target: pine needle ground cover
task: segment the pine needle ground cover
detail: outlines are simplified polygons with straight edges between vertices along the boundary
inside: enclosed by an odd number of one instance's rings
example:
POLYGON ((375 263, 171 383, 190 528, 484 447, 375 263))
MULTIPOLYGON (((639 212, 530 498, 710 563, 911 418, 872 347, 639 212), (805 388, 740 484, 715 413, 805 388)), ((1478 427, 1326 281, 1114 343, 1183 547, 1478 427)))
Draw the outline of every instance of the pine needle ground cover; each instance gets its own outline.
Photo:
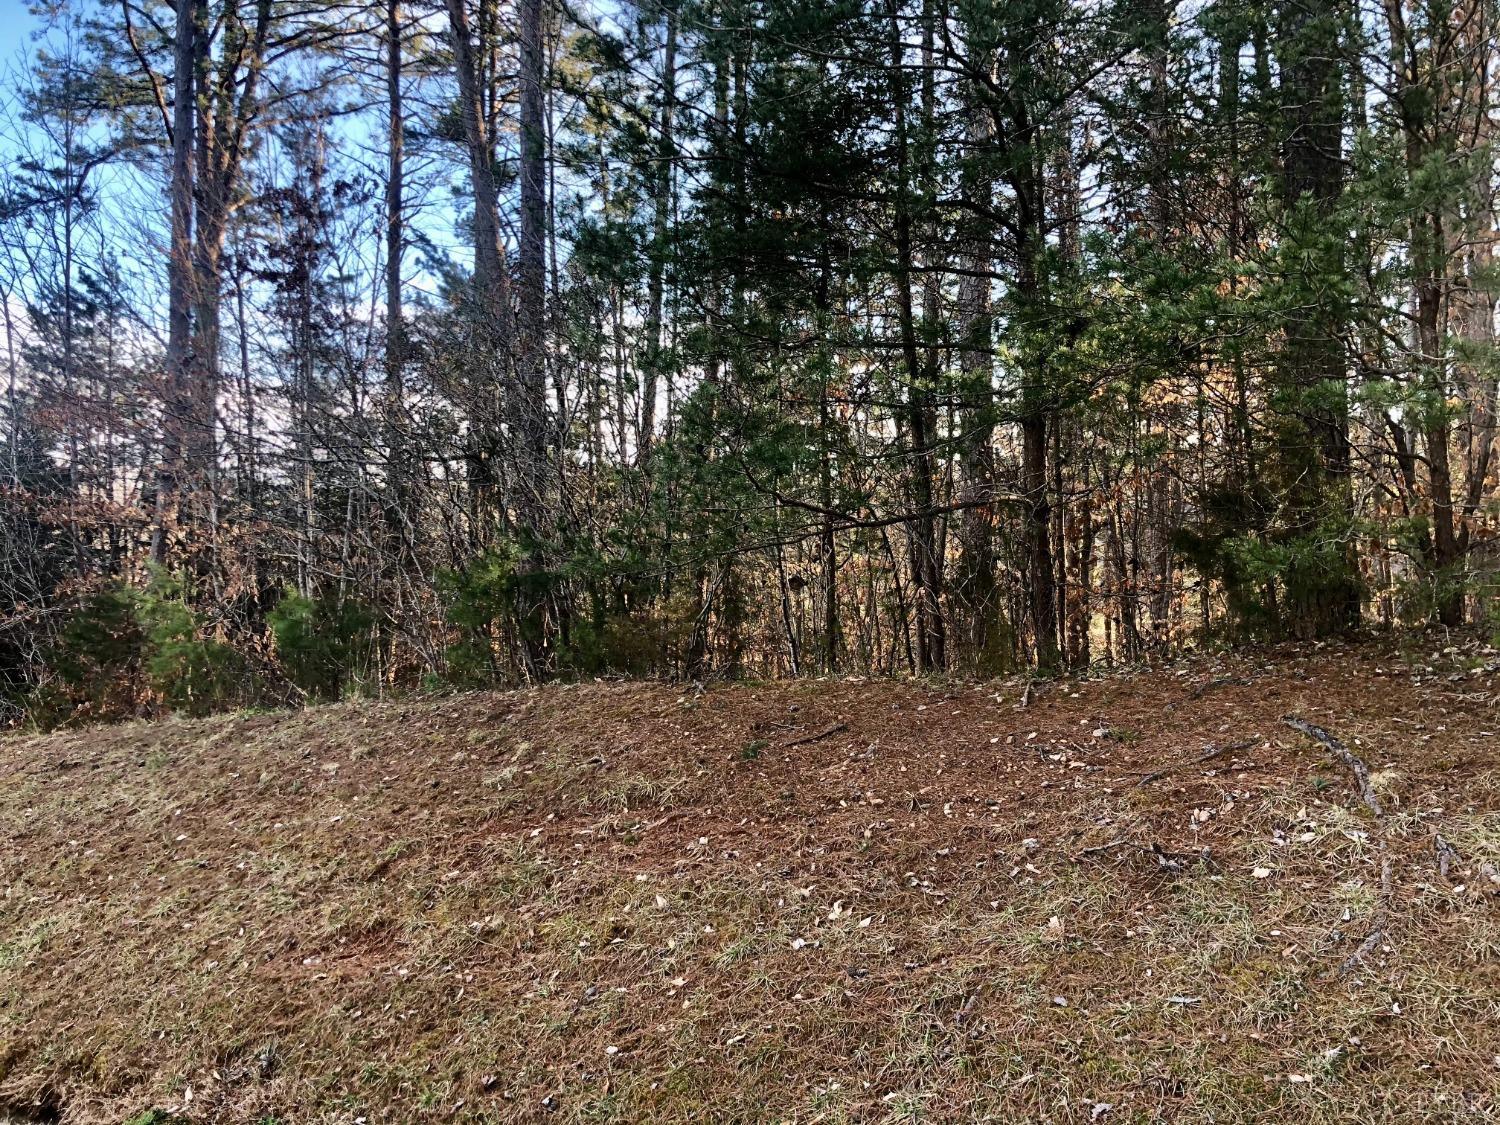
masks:
POLYGON ((742 1121, 1489 1121, 1500 1115, 1500 657, 1478 640, 1429 638, 1348 648, 1282 648, 1075 681, 899 684, 842 680, 709 687, 598 683, 8 737, 0 741, 0 1102, 8 1113, 73 1122, 742 1121), (1289 715, 1321 729, 1339 750, 1284 722, 1289 715))

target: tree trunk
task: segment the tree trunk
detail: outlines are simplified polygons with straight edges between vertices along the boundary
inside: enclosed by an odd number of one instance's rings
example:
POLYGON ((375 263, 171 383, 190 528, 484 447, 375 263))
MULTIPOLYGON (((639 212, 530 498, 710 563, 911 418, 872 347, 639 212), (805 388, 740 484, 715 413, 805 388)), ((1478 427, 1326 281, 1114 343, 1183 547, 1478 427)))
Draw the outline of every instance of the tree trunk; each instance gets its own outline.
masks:
POLYGON ((197 67, 197 0, 176 0, 172 129, 172 171, 170 189, 170 248, 168 262, 168 331, 160 466, 157 480, 151 552, 157 566, 169 566, 172 539, 179 521, 185 444, 184 426, 189 415, 188 398, 192 377, 191 309, 194 295, 192 236, 195 79, 197 67))
POLYGON ((642 377, 638 459, 641 464, 649 463, 656 422, 656 403, 658 384, 663 374, 664 350, 662 344, 664 294, 673 180, 675 99, 676 95, 676 60, 678 21, 676 0, 667 0, 665 8, 665 36, 663 49, 661 106, 659 115, 654 190, 654 212, 649 262, 648 295, 642 377))
POLYGON ((914 254, 912 231, 910 149, 907 124, 908 84, 906 80, 897 1, 888 0, 890 67, 894 87, 893 109, 898 181, 894 221, 894 271, 900 335, 907 383, 905 422, 909 453, 908 488, 912 511, 908 522, 909 562, 913 579, 917 633, 917 662, 922 672, 940 670, 945 664, 945 642, 938 563, 933 481, 933 443, 929 425, 931 413, 925 368, 917 344, 912 281, 914 254))
POLYGON ((523 656, 529 675, 536 679, 544 673, 547 646, 546 599, 540 585, 544 562, 543 540, 547 536, 553 489, 549 452, 549 425, 546 398, 546 221, 543 17, 542 0, 520 0, 520 158, 521 230, 518 268, 517 381, 514 423, 518 431, 516 446, 516 504, 520 535, 526 546, 521 598, 523 656))
POLYGON ((471 38, 466 0, 447 0, 450 45, 453 52, 475 209, 473 224, 475 295, 482 309, 501 318, 497 325, 504 339, 504 325, 509 317, 508 283, 501 244, 498 208, 498 189, 495 181, 493 139, 490 135, 485 97, 475 47, 471 38))
POLYGON ((402 282, 402 262, 404 251, 404 115, 402 93, 402 33, 400 0, 386 0, 385 21, 388 165, 385 198, 386 269, 385 280, 386 330, 384 365, 385 385, 383 418, 387 453, 388 531, 399 558, 409 537, 410 468, 405 438, 404 385, 405 342, 402 282))
MULTIPOLYGON (((992 675, 1008 670, 1012 647, 1001 611, 994 544, 996 476, 994 450, 995 409, 993 375, 993 316, 990 279, 994 266, 994 230, 986 212, 993 206, 994 182, 988 164, 994 129, 973 82, 964 87, 970 102, 966 109, 969 150, 961 175, 967 238, 963 240, 963 268, 958 285, 958 315, 962 346, 959 357, 961 398, 960 463, 962 499, 967 504, 959 523, 960 560, 955 594, 962 609, 968 657, 976 671, 992 675)), ((991 52, 985 50, 975 64, 988 72, 991 52)))
MULTIPOLYGON (((1341 339, 1343 312, 1330 294, 1299 306, 1287 316, 1286 341, 1278 374, 1284 406, 1282 445, 1288 462, 1283 467, 1293 559, 1285 574, 1286 619, 1295 635, 1307 639, 1342 632, 1357 623, 1360 605, 1352 536, 1353 504, 1346 378, 1341 339)), ((1338 69, 1338 20, 1308 0, 1290 0, 1282 6, 1277 34, 1283 121, 1283 201, 1295 226, 1291 236, 1314 242, 1318 227, 1332 220, 1342 189, 1342 135, 1344 108, 1338 69)), ((1335 247, 1330 258, 1312 262, 1297 283, 1325 293, 1317 278, 1322 270, 1341 271, 1344 255, 1335 247)))

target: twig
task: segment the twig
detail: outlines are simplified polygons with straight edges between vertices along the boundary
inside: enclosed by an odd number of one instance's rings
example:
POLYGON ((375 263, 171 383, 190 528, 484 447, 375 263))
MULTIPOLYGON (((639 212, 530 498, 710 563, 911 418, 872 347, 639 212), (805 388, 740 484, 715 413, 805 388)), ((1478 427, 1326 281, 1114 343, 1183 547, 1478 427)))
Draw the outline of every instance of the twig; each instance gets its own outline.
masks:
POLYGON ((1124 838, 1119 838, 1108 843, 1086 848, 1076 853, 1073 858, 1076 863, 1085 856, 1109 851, 1122 846, 1141 847, 1124 838))
POLYGON ((1191 763, 1184 763, 1155 770, 1144 775, 1137 781, 1136 786, 1141 787, 1175 772, 1188 764, 1201 764, 1218 758, 1230 753, 1245 749, 1253 745, 1255 740, 1250 738, 1221 746, 1209 744, 1204 752, 1191 763))
POLYGON ((1084 848, 1071 857, 1074 863, 1080 862, 1084 857, 1111 851, 1118 848, 1130 848, 1152 856, 1156 859, 1159 868, 1172 871, 1182 871, 1188 863, 1197 861, 1211 867, 1213 863, 1210 851, 1206 846, 1199 854, 1170 852, 1166 850, 1157 842, 1153 841, 1149 846, 1140 844, 1125 838, 1118 838, 1105 844, 1084 848))
POLYGON ((1021 709, 1026 709, 1030 705, 1032 693, 1036 680, 1028 679, 1026 685, 1020 698, 1019 705, 1021 709))
POLYGON ((789 748, 817 741, 847 729, 847 723, 838 722, 818 732, 796 738, 782 744, 782 748, 789 748))
POLYGON ((1199 764, 1233 753, 1249 748, 1254 745, 1256 740, 1252 739, 1244 739, 1218 747, 1210 744, 1205 748, 1205 752, 1197 758, 1195 764, 1199 764))
POLYGON ((1206 868, 1215 869, 1216 865, 1213 860, 1210 849, 1206 844, 1198 854, 1190 853, 1167 852, 1158 842, 1153 842, 1149 849, 1156 859, 1159 867, 1175 871, 1182 871, 1189 862, 1201 862, 1206 868))
POLYGON ((1384 812, 1381 803, 1371 784, 1369 770, 1366 763, 1339 740, 1322 728, 1295 716, 1283 716, 1282 723, 1318 741, 1343 762, 1354 777, 1363 801, 1376 817, 1384 817, 1384 812))

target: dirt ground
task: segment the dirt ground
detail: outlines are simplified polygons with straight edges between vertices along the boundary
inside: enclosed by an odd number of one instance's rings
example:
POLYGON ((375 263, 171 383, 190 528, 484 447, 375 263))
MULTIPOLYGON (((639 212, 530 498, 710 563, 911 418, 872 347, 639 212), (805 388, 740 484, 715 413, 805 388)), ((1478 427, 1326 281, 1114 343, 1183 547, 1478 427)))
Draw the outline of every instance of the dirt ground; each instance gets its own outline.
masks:
POLYGON ((79 1122, 737 1121, 1367 1122, 1500 1121, 1500 654, 1473 636, 1425 635, 1340 647, 1266 649, 1060 683, 896 683, 838 679, 709 688, 601 682, 3 738, 0 753, 0 1111, 79 1122), (1347 753, 1285 724, 1286 715, 1323 727, 1347 753))

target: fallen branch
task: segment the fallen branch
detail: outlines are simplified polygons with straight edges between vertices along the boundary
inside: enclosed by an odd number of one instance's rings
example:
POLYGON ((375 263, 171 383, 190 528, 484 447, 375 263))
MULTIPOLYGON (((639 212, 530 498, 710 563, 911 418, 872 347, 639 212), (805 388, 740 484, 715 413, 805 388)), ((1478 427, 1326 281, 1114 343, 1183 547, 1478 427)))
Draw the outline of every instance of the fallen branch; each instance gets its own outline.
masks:
POLYGON ((1370 781, 1370 774, 1367 764, 1327 731, 1296 716, 1283 716, 1282 723, 1316 740, 1336 756, 1348 769, 1354 778, 1363 801, 1376 817, 1384 817, 1383 807, 1370 781))
POLYGON ((1283 723, 1317 741, 1339 758, 1354 778, 1362 799, 1381 824, 1379 847, 1381 860, 1379 901, 1366 936, 1355 950, 1341 962, 1331 977, 1344 977, 1382 943, 1386 937, 1394 894, 1392 867, 1385 836, 1383 807, 1371 783, 1367 763, 1327 731, 1298 717, 1289 715, 1283 717, 1283 723))
MULTIPOLYGON (((1390 907, 1393 896, 1392 868, 1389 856, 1383 856, 1381 867, 1381 896, 1369 932, 1357 948, 1342 961, 1332 976, 1343 977, 1351 971, 1385 939, 1390 916, 1390 907)), ((1385 845, 1382 840, 1381 847, 1383 853, 1385 845)))
POLYGON ((815 742, 847 729, 847 723, 838 722, 820 731, 793 739, 782 744, 782 748, 784 749, 815 742))

